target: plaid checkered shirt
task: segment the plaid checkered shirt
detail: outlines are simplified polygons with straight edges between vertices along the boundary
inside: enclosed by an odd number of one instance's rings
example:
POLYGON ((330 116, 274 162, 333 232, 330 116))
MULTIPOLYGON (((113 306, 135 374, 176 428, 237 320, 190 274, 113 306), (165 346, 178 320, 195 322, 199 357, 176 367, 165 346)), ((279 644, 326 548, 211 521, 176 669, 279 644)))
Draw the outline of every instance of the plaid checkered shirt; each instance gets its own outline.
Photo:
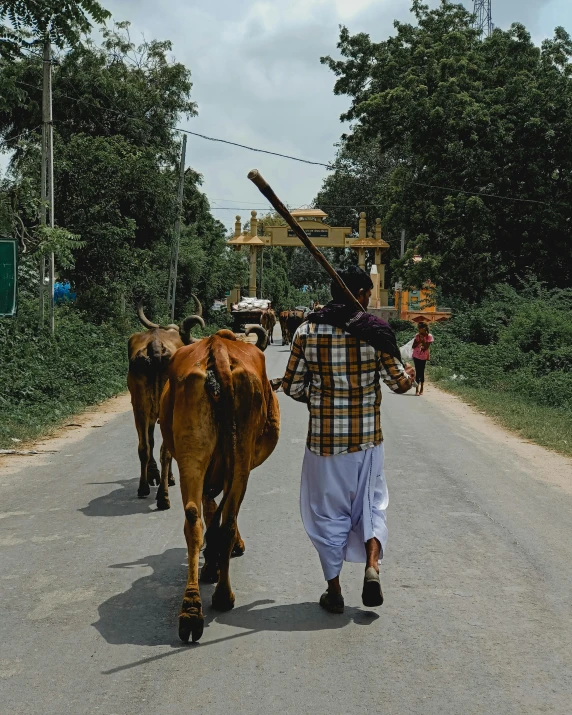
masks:
POLYGON ((404 393, 412 387, 413 382, 405 372, 402 364, 391 355, 377 351, 373 347, 338 328, 325 324, 313 324, 306 322, 301 325, 295 334, 290 358, 282 384, 285 393, 294 399, 307 404, 310 413, 307 446, 316 455, 327 456, 355 452, 371 448, 381 443, 383 439, 380 415, 381 393, 380 378, 396 393, 404 393))

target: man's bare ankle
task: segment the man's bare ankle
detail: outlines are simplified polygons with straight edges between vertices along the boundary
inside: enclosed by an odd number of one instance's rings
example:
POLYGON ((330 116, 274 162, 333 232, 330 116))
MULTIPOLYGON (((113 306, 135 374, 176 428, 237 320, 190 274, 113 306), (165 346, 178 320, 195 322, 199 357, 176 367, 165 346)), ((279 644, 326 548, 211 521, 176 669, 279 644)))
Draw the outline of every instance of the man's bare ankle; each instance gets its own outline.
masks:
POLYGON ((339 579, 335 579, 331 581, 328 581, 328 592, 332 594, 341 594, 341 586, 339 582, 339 579))

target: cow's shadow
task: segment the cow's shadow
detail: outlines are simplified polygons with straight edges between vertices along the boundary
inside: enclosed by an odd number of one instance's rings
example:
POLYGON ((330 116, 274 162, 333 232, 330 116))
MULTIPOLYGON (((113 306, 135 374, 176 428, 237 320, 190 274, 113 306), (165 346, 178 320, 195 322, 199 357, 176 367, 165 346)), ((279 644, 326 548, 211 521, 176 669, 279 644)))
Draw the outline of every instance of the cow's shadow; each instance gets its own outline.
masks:
MULTIPOLYGON (((129 589, 106 600, 99 607, 99 620, 92 624, 107 642, 114 645, 170 645, 180 647, 177 635, 177 618, 187 578, 187 554, 185 548, 172 548, 161 554, 147 557, 131 563, 116 564, 109 567, 115 569, 151 567, 154 571, 135 580, 129 589)), ((205 631, 200 645, 209 645, 209 626, 217 623, 244 629, 244 633, 232 634, 230 638, 262 631, 302 632, 337 629, 343 628, 352 622, 361 625, 369 625, 379 617, 376 613, 350 607, 342 615, 332 615, 320 609, 316 602, 307 602, 271 605, 275 601, 266 599, 235 607, 232 611, 221 613, 212 610, 209 603, 215 586, 201 585, 201 592, 205 613, 205 631)), ((215 635, 213 642, 219 642, 215 635)))
POLYGON ((145 499, 138 499, 137 492, 140 478, 136 478, 106 482, 100 484, 116 484, 120 487, 103 496, 92 499, 87 506, 78 510, 86 516, 107 517, 122 516, 147 513, 156 510, 156 502, 155 498, 156 488, 151 488, 151 494, 145 499))

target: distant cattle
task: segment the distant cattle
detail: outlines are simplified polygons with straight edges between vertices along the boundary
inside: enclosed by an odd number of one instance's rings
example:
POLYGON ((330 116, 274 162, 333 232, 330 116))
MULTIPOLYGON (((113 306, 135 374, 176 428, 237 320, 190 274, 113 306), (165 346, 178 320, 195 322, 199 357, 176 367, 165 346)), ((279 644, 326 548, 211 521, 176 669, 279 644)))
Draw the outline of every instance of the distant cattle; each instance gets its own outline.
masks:
POLYGON ((294 335, 299 326, 304 322, 305 318, 304 311, 296 309, 288 311, 288 315, 286 320, 286 324, 289 344, 293 342, 294 335))
POLYGON ((267 331, 270 345, 273 343, 273 333, 276 323, 276 315, 272 309, 268 309, 263 312, 261 319, 261 324, 263 328, 267 331))
POLYGON ((281 311, 279 314, 279 321, 281 329, 282 341, 283 346, 290 343, 287 326, 287 322, 289 311, 281 311))
MULTIPOLYGON (((197 314, 184 320, 182 328, 174 324, 163 327, 151 322, 144 314, 142 303, 138 305, 137 313, 140 321, 148 330, 131 335, 128 345, 129 364, 127 382, 130 393, 139 445, 138 450, 140 462, 140 479, 137 496, 144 498, 150 494, 150 485, 160 484, 160 473, 153 455, 154 445, 154 433, 159 414, 160 398, 167 379, 167 370, 170 358, 184 345, 193 342, 190 333, 193 326, 198 324, 204 327, 200 302, 195 298, 197 314)), ((157 505, 160 510, 170 508, 160 488, 157 494, 157 505)), ((170 462, 162 445, 160 460, 162 465, 170 462)), ((170 470, 166 477, 174 484, 170 470)))
POLYGON ((204 514, 207 525, 204 563, 200 575, 201 582, 217 583, 212 599, 213 608, 224 611, 231 609, 236 601, 230 585, 229 566, 231 553, 242 553, 244 546, 238 531, 237 517, 246 489, 250 471, 264 462, 274 450, 278 439, 280 419, 278 403, 267 376, 263 352, 267 343, 267 335, 261 326, 253 326, 246 331, 258 335, 258 346, 238 341, 232 331, 222 330, 213 336, 177 351, 169 366, 168 379, 161 401, 160 426, 167 449, 178 463, 185 518, 184 530, 188 548, 188 580, 179 617, 179 636, 183 642, 199 640, 203 632, 204 620, 199 585, 199 554, 203 540, 201 508, 205 501, 212 507, 214 498, 222 493, 222 498, 214 513, 204 514))

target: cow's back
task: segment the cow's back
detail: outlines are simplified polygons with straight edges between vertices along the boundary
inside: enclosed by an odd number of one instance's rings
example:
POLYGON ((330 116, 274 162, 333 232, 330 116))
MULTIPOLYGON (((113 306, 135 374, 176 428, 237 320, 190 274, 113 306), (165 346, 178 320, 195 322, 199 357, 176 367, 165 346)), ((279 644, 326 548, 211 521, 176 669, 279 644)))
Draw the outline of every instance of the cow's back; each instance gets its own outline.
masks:
POLYGON ((172 438, 167 438, 175 456, 192 444, 205 445, 210 452, 209 459, 216 453, 226 464, 230 461, 228 449, 247 451, 252 458, 251 469, 261 463, 273 450, 276 442, 269 448, 266 433, 277 436, 279 427, 279 411, 277 399, 271 388, 267 375, 263 353, 252 344, 237 341, 231 331, 221 331, 212 337, 177 351, 169 367, 169 382, 164 395, 161 413, 161 426, 172 432, 172 438))

